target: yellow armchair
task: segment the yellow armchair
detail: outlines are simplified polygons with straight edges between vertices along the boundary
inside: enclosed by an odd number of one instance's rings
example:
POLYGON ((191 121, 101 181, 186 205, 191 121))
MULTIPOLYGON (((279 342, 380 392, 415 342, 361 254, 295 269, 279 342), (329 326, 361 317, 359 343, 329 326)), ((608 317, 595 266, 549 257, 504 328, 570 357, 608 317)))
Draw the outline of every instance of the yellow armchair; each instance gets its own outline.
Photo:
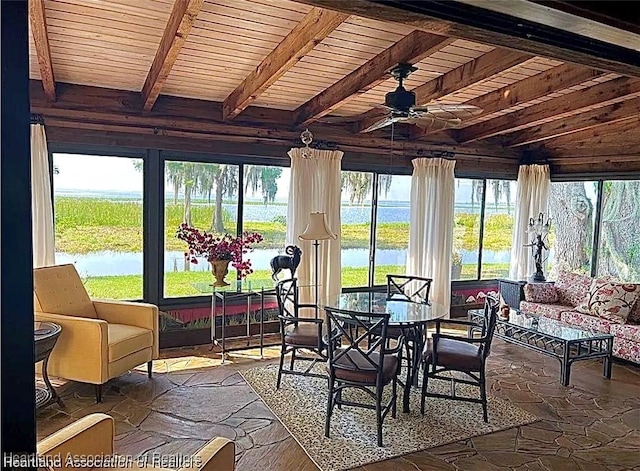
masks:
POLYGON ((152 360, 159 357, 158 307, 153 304, 105 300, 91 300, 73 264, 68 264, 34 269, 34 303, 36 320, 53 322, 62 326, 62 331, 48 361, 48 373, 53 376, 96 385, 96 402, 102 402, 102 384, 146 362, 148 367, 148 376, 152 376, 152 360))
MULTIPOLYGON (((107 414, 91 414, 76 421, 39 442, 37 446, 38 455, 47 457, 47 463, 51 463, 54 470, 78 469, 71 464, 83 466, 81 461, 71 461, 66 458, 80 460, 84 457, 110 457, 114 455, 114 419, 107 414)), ((191 459, 186 460, 191 466, 180 468, 179 471, 197 470, 206 471, 233 471, 235 463, 235 446, 233 441, 220 437, 216 437, 203 446, 191 459)), ((139 464, 137 460, 132 463, 127 461, 128 457, 120 457, 123 459, 113 459, 111 463, 123 463, 122 468, 110 467, 110 469, 132 469, 131 464, 139 464)), ((146 469, 160 469, 153 466, 153 458, 146 461, 152 466, 143 466, 146 469)), ((138 461, 143 465, 144 461, 138 461)), ((165 458, 170 461, 170 457, 165 458)))

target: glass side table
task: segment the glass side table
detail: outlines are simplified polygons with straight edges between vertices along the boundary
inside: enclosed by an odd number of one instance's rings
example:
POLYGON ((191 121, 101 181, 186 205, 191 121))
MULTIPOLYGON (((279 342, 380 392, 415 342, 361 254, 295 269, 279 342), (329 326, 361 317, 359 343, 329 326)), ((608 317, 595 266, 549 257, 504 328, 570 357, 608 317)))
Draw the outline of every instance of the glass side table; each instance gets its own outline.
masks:
POLYGON ((276 296, 275 284, 273 280, 250 280, 244 279, 231 281, 229 286, 217 287, 210 283, 193 283, 193 287, 202 293, 211 294, 211 309, 210 314, 212 350, 215 345, 221 348, 222 363, 225 362, 227 352, 252 348, 251 341, 253 337, 251 330, 251 313, 259 310, 259 339, 260 357, 263 358, 264 345, 264 326, 265 296, 276 296), (246 327, 247 345, 230 348, 226 347, 226 319, 228 314, 227 310, 230 305, 237 305, 246 301, 246 327), (221 318, 220 336, 216 337, 216 315, 218 311, 221 318), (259 304, 259 309, 254 309, 256 300, 259 304), (220 305, 221 311, 216 310, 220 305))
POLYGON ((34 324, 34 334, 35 352, 34 363, 43 362, 42 367, 42 375, 45 387, 36 387, 35 398, 36 406, 36 410, 43 408, 56 401, 60 407, 64 407, 62 401, 53 387, 48 377, 47 366, 49 357, 53 349, 62 330, 60 325, 50 322, 40 322, 36 321, 34 324))

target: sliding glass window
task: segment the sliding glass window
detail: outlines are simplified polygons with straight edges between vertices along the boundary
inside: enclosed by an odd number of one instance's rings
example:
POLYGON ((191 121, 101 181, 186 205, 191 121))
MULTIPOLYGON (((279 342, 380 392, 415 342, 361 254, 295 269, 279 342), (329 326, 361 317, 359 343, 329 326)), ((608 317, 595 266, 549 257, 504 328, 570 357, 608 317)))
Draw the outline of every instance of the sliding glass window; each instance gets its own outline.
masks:
POLYGON ((409 235, 411 176, 380 174, 378 178, 378 202, 376 214, 376 227, 374 261, 374 285, 386 285, 386 274, 405 274, 409 235))
POLYGON ((485 212, 482 249, 481 274, 481 279, 504 278, 509 276, 510 255, 513 235, 516 189, 517 185, 515 181, 488 179, 486 183, 485 212))
POLYGON ((55 264, 74 264, 88 292, 92 297, 118 299, 141 299, 143 295, 143 186, 142 159, 136 158, 54 153, 53 158, 54 215, 55 219, 55 264))
MULTIPOLYGON (((164 170, 165 180, 165 232, 164 277, 164 297, 173 297, 192 296, 204 294, 212 279, 211 269, 207 260, 200 258, 197 264, 192 263, 184 256, 187 249, 186 243, 176 238, 176 231, 183 222, 200 230, 222 235, 226 233, 236 235, 238 228, 238 199, 239 167, 236 165, 180 161, 166 161, 164 170)), ((232 280, 237 276, 231 265, 226 279, 232 280)))
POLYGON ((369 285, 369 267, 371 224, 373 173, 342 171, 341 176, 342 183, 341 202, 341 271, 343 287, 360 287, 369 285))
POLYGON ((456 179, 454 217, 454 226, 452 256, 452 280, 477 279, 478 275, 479 241, 480 237, 481 216, 483 201, 483 180, 456 179))
POLYGON ((601 214, 597 272, 598 276, 611 276, 627 282, 640 282, 640 180, 629 180, 625 181, 603 181, 602 209, 601 214))

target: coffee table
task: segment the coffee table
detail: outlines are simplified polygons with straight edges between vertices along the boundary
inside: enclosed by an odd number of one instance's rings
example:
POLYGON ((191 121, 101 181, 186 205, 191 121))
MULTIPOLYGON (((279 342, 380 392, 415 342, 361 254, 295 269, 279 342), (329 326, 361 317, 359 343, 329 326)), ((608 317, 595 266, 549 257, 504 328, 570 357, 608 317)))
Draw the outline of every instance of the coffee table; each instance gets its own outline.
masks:
MULTIPOLYGON (((508 318, 498 318, 494 335, 503 340, 546 355, 554 357, 560 361, 561 368, 560 381, 565 386, 569 386, 571 366, 576 361, 598 358, 603 358, 603 376, 610 380, 611 376, 613 336, 610 334, 578 328, 550 318, 539 316, 514 309, 510 309, 508 318)), ((484 321, 484 310, 469 311, 469 319, 481 325, 484 321)), ((472 335, 474 330, 481 328, 472 328, 472 335)))
POLYGON ((34 323, 35 363, 42 361, 42 375, 46 388, 36 387, 36 409, 40 409, 56 401, 62 407, 63 403, 49 380, 47 370, 47 365, 50 354, 54 347, 60 334, 62 329, 60 325, 50 322, 35 322, 34 323))

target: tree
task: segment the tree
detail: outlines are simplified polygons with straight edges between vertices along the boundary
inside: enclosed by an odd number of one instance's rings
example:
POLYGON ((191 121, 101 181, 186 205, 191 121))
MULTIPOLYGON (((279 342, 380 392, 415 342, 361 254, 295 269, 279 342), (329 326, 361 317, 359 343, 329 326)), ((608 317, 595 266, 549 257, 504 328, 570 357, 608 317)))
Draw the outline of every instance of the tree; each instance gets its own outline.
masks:
POLYGON ((277 193, 277 181, 280 177, 282 173, 282 169, 277 167, 255 166, 244 166, 245 193, 250 189, 254 195, 259 189, 262 194, 264 204, 266 205, 274 201, 277 193))
MULTIPOLYGON (((341 174, 341 187, 344 192, 346 190, 349 194, 350 203, 356 203, 361 204, 372 189, 373 179, 373 173, 343 171, 341 174)), ((386 196, 390 188, 393 176, 385 174, 380 174, 378 179, 379 185, 379 189, 384 191, 385 195, 386 196)))
POLYGON ((585 183, 580 182, 551 184, 549 203, 549 217, 551 218, 556 236, 554 241, 555 269, 573 271, 587 271, 590 264, 590 258, 592 246, 593 226, 592 222, 593 210, 593 205, 586 193, 585 183))

